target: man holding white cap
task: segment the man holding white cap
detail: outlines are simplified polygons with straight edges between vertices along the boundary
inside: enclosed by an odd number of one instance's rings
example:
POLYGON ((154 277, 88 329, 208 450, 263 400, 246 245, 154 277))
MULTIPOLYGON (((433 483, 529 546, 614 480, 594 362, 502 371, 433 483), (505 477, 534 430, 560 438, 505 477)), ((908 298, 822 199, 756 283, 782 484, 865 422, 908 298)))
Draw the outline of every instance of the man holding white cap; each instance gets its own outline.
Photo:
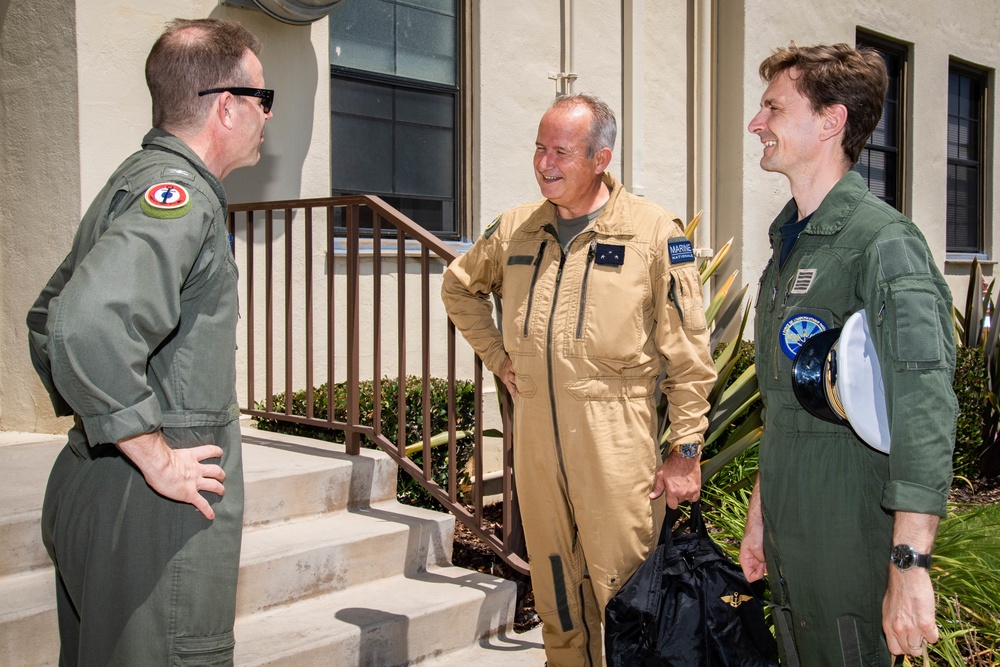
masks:
POLYGON ((939 518, 945 516, 958 405, 951 386, 955 363, 951 295, 919 229, 904 216, 872 195, 852 168, 881 115, 888 80, 881 57, 874 51, 859 51, 847 45, 799 47, 792 45, 774 52, 759 68, 768 86, 748 130, 762 141, 761 168, 787 176, 793 197, 768 230, 774 254, 761 276, 755 319, 756 368, 766 412, 760 451, 760 472, 751 502, 739 561, 749 581, 769 575, 783 665, 891 665, 899 654, 920 655, 938 638, 929 565, 939 518), (844 420, 819 418, 799 404, 792 386, 792 369, 797 353, 811 336, 843 326, 851 315, 863 309, 880 364, 892 445, 888 454, 868 446, 844 420))

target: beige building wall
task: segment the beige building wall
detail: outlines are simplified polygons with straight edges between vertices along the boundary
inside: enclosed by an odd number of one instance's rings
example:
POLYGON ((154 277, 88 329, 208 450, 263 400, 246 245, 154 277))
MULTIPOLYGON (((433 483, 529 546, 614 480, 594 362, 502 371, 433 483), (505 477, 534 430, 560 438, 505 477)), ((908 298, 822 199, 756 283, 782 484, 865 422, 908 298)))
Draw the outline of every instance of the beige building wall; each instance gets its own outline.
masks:
MULTIPOLYGON (((956 295, 964 297, 967 264, 946 259, 944 249, 947 77, 950 56, 992 70, 1000 61, 1000 10, 994 0, 963 0, 946 4, 931 0, 847 0, 833 4, 804 0, 792 10, 761 0, 543 0, 515 3, 468 0, 468 50, 468 235, 473 239, 500 211, 540 196, 530 166, 538 119, 560 88, 604 97, 619 114, 620 132, 611 169, 632 190, 659 203, 687 221, 699 209, 707 211, 696 246, 707 252, 734 236, 734 253, 729 265, 753 294, 768 253, 766 227, 789 195, 785 178, 759 170, 760 142, 745 130, 763 91, 756 65, 777 45, 854 40, 858 27, 910 45, 907 111, 909 121, 906 212, 921 226, 956 295)), ((142 67, 149 48, 168 18, 210 16, 238 19, 262 39, 265 80, 278 91, 259 166, 234 172, 225 183, 232 202, 324 196, 330 191, 328 24, 337 14, 308 26, 287 26, 259 12, 220 5, 214 0, 167 0, 157 3, 133 3, 117 0, 0 2, 0 410, 0 430, 62 431, 29 364, 23 320, 29 305, 68 249, 82 211, 121 160, 136 149, 151 120, 142 67)), ((990 165, 997 162, 994 78, 991 74, 990 165)), ((316 266, 338 266, 321 251, 315 252, 316 266)), ((998 253, 991 229, 986 247, 991 261, 998 253)), ((997 203, 990 196, 986 220, 996 219, 997 203)))

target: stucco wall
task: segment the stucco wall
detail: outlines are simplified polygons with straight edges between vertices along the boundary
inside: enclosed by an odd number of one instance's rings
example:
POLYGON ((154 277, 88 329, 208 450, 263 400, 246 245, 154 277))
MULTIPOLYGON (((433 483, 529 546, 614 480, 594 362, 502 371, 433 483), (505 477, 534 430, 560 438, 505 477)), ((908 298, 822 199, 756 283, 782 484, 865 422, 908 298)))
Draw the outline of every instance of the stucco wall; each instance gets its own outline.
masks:
POLYGON ((47 396, 36 379, 28 355, 25 316, 40 288, 67 251, 78 220, 80 195, 78 117, 76 67, 76 17, 62 0, 43 0, 31 3, 0 3, 0 195, 0 427, 45 432, 63 430, 65 423, 54 419, 47 396))

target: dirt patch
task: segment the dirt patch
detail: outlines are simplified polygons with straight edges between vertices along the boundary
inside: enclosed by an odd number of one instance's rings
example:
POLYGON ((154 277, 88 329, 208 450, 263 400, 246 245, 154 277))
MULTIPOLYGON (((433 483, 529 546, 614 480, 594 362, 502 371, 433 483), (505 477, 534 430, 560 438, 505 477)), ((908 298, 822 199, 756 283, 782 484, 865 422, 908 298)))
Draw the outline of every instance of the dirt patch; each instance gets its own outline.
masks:
POLYGON ((967 481, 963 479, 956 479, 953 483, 949 498, 951 502, 964 504, 983 505, 1000 504, 1000 476, 990 478, 977 478, 967 481))

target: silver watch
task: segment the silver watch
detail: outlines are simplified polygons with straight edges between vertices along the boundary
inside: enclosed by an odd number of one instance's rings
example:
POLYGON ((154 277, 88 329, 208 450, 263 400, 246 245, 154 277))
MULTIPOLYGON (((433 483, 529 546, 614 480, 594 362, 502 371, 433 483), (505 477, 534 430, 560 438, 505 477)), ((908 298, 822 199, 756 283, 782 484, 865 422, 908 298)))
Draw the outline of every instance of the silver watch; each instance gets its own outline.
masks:
POLYGON ((684 443, 678 446, 678 450, 682 458, 689 459, 697 457, 701 451, 701 447, 700 443, 695 442, 691 443, 684 443))

